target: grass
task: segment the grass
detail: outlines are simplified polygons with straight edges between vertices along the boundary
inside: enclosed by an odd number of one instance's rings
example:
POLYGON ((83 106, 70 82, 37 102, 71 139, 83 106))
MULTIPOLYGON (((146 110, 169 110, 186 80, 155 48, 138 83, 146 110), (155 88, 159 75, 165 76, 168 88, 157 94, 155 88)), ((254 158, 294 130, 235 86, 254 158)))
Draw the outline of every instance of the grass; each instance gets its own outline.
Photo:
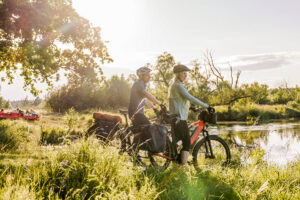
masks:
POLYGON ((93 137, 87 140, 81 138, 71 139, 72 134, 80 135, 86 130, 91 118, 91 113, 78 114, 77 119, 72 119, 67 115, 58 115, 54 114, 45 116, 39 121, 29 122, 21 120, 17 121, 0 121, 0 137, 9 139, 1 140, 0 169, 0 199, 138 199, 274 199, 300 199, 300 159, 283 167, 268 164, 263 161, 264 152, 260 149, 245 151, 231 146, 232 156, 232 164, 224 169, 217 166, 203 166, 200 172, 194 170, 193 166, 180 167, 173 164, 165 171, 158 172, 154 169, 145 169, 134 166, 127 155, 119 155, 117 147, 104 145, 93 137), (242 161, 241 157, 249 157, 251 161, 246 163, 242 161), (42 132, 52 135, 43 140, 42 132), (69 120, 75 120, 70 131, 69 120), (56 139, 60 142, 48 142, 56 139), (62 137, 62 142, 57 139, 62 137))

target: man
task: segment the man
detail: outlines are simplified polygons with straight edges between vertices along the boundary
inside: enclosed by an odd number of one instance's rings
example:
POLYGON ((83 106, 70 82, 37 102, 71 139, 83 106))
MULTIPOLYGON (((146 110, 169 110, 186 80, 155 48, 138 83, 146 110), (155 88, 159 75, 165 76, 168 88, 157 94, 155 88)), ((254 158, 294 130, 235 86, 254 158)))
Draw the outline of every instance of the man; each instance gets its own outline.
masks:
POLYGON ((150 80, 150 74, 151 70, 147 67, 140 67, 136 72, 139 79, 134 83, 131 89, 130 94, 130 101, 128 111, 129 117, 132 121, 133 126, 137 127, 141 125, 145 125, 150 124, 150 122, 146 116, 144 114, 144 106, 145 104, 150 107, 152 108, 153 106, 151 102, 152 102, 159 105, 162 103, 159 101, 152 95, 146 90, 146 85, 150 80))
POLYGON ((183 84, 187 77, 187 72, 191 70, 184 65, 176 65, 172 68, 175 75, 174 82, 170 85, 168 93, 169 105, 169 109, 171 114, 177 114, 178 118, 174 128, 177 140, 182 140, 183 146, 181 153, 181 164, 186 165, 188 159, 190 146, 190 137, 188 125, 186 121, 188 117, 188 113, 190 105, 190 102, 197 105, 207 108, 211 109, 211 107, 191 95, 185 88, 183 84))

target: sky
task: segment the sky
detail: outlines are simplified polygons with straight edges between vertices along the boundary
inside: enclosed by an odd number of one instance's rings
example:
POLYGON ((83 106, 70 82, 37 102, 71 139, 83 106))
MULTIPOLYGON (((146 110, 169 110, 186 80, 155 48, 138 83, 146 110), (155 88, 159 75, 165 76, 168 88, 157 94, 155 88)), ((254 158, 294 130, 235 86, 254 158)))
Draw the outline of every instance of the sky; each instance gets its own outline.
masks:
MULTIPOLYGON (((230 63, 235 71, 239 70, 243 71, 239 80, 243 83, 250 83, 255 81, 267 84, 271 87, 277 87, 286 82, 291 86, 300 85, 300 19, 300 1, 294 0, 285 1, 275 0, 254 0, 250 1, 230 0, 224 1, 208 0, 99 0, 73 0, 73 6, 80 15, 88 19, 95 26, 100 26, 102 39, 108 41, 107 45, 110 55, 114 59, 113 63, 101 65, 106 76, 110 76, 114 74, 126 74, 135 73, 136 69, 148 63, 155 64, 157 56, 166 51, 172 54, 176 61, 191 67, 190 62, 197 59, 201 61, 206 50, 211 50, 217 65, 228 69, 226 63, 230 63)), ((33 98, 29 93, 23 91, 21 78, 18 77, 13 85, 1 84, 1 96, 9 100, 23 99, 27 96, 33 98)), ((41 88, 46 87, 42 83, 41 88)), ((65 83, 61 82, 56 85, 65 83)))

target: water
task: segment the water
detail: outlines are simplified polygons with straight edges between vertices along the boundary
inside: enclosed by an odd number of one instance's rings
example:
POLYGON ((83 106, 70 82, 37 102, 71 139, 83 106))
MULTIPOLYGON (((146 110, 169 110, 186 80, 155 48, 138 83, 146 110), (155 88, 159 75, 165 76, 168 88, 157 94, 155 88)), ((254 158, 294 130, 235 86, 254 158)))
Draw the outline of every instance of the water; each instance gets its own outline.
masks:
POLYGON ((222 137, 226 139, 227 142, 233 143, 242 148, 248 148, 246 149, 256 148, 260 147, 265 150, 266 154, 264 158, 268 163, 273 163, 277 165, 284 165, 292 161, 296 160, 300 158, 300 121, 290 122, 284 122, 272 123, 256 125, 249 126, 245 125, 233 125, 214 127, 210 128, 210 133, 215 134, 222 134, 222 137))

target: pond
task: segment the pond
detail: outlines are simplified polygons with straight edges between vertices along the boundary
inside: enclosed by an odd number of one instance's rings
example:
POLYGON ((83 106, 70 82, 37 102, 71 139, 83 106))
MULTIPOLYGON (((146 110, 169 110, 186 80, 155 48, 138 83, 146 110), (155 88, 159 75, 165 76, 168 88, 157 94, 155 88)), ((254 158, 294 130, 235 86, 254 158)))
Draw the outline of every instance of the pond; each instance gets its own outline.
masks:
POLYGON ((266 124, 250 125, 221 125, 217 127, 210 127, 210 134, 221 134, 221 138, 222 137, 238 146, 238 147, 250 149, 259 147, 265 150, 265 155, 264 159, 269 163, 272 163, 278 165, 284 165, 291 161, 293 161, 300 158, 300 121, 287 122, 286 120, 281 122, 271 123, 266 124))

